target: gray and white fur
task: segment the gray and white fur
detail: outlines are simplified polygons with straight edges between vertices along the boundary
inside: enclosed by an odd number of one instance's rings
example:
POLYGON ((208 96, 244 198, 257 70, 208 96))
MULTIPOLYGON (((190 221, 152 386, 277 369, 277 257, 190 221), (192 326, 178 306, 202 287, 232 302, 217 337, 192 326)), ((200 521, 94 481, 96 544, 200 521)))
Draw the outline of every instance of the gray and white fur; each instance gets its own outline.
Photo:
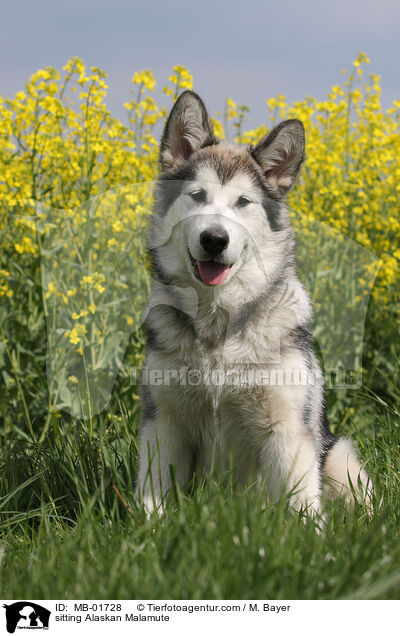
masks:
POLYGON ((182 489, 194 475, 201 478, 217 467, 222 475, 231 469, 238 484, 260 483, 272 501, 289 492, 291 505, 319 513, 323 483, 331 496, 341 492, 350 502, 356 488, 367 489, 368 476, 360 466, 351 442, 330 433, 326 417, 322 373, 312 350, 310 328, 311 308, 308 296, 296 275, 294 233, 290 226, 285 197, 295 182, 305 155, 304 129, 300 120, 283 121, 254 147, 234 146, 216 139, 203 102, 194 92, 185 91, 176 102, 165 125, 160 152, 161 170, 150 227, 149 244, 154 276, 146 322, 147 338, 146 372, 153 372, 153 382, 144 383, 141 390, 142 418, 137 492, 149 513, 155 509, 163 510, 173 475, 182 489), (188 382, 189 370, 209 378, 222 369, 247 372, 242 382, 188 382), (264 373, 267 381, 251 382, 250 370, 264 373), (303 383, 286 381, 300 373, 313 379, 303 383))

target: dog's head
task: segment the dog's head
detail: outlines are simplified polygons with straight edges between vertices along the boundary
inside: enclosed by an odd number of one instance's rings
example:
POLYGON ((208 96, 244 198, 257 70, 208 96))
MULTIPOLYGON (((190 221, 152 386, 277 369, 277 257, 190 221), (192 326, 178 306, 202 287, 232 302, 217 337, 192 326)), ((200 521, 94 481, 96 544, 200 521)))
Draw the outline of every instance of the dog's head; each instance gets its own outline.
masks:
POLYGON ((260 266, 260 255, 263 265, 258 284, 262 285, 261 278, 277 267, 287 251, 282 246, 289 236, 287 216, 284 202, 287 194, 294 184, 304 158, 304 131, 302 123, 297 120, 284 121, 267 135, 254 147, 234 146, 217 139, 203 102, 194 92, 186 91, 177 100, 167 120, 161 141, 160 156, 161 173, 156 194, 156 205, 151 239, 156 257, 156 266, 167 279, 180 283, 190 281, 201 287, 227 288, 232 286, 234 280, 240 277, 241 285, 254 285, 254 261, 260 266))

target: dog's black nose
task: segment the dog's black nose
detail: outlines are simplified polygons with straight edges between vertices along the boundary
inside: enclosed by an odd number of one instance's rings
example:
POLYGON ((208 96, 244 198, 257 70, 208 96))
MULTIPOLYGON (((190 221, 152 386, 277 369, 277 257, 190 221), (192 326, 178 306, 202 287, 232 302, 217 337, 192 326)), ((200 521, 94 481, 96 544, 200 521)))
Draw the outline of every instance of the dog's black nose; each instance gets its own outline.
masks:
POLYGON ((212 256, 216 256, 220 254, 228 246, 229 242, 229 236, 225 229, 221 227, 213 227, 208 229, 201 232, 200 237, 200 243, 203 248, 208 254, 212 256))

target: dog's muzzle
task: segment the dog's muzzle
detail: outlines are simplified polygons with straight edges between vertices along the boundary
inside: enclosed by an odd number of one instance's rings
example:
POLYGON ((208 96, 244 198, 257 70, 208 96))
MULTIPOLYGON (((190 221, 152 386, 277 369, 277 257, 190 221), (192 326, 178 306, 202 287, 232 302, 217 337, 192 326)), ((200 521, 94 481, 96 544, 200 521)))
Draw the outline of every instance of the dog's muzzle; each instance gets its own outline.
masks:
POLYGON ((198 238, 200 251, 199 258, 195 259, 189 249, 189 254, 195 277, 206 285, 216 286, 222 284, 226 279, 230 269, 234 264, 230 258, 231 262, 227 262, 229 257, 227 248, 230 247, 230 236, 227 230, 221 224, 214 224, 202 230, 198 238))

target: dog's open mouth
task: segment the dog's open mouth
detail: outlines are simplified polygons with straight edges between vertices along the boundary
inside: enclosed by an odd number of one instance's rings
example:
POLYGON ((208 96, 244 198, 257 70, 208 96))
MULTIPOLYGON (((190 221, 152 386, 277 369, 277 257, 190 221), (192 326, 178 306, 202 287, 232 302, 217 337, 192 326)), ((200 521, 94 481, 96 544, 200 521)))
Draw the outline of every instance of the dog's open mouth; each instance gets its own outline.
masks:
POLYGON ((196 261, 189 252, 190 259, 194 269, 195 276, 204 283, 208 285, 220 285, 225 281, 232 264, 230 265, 213 261, 196 261))

